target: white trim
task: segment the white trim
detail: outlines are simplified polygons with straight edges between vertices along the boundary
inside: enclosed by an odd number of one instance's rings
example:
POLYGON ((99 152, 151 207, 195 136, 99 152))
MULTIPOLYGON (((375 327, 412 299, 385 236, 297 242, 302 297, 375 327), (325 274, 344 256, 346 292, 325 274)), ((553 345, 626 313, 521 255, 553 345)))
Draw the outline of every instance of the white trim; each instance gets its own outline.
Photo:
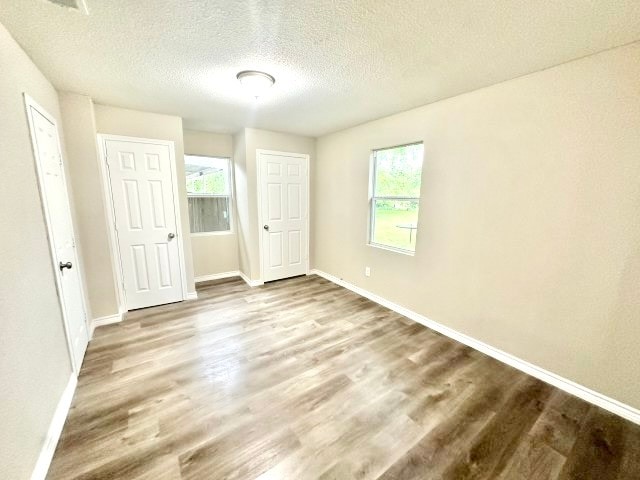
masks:
POLYGON ((382 244, 379 244, 371 242, 366 245, 369 247, 375 248, 388 251, 395 253, 411 256, 415 256, 415 251, 408 250, 394 247, 382 244))
POLYGON ((227 230, 226 231, 222 231, 200 232, 191 232, 190 235, 192 237, 200 237, 217 236, 234 235, 236 232, 232 230, 227 230))
POLYGON ((198 296, 197 292, 195 291, 193 292, 187 292, 185 300, 197 300, 198 296))
POLYGON ((117 314, 108 316, 99 317, 91 320, 90 325, 90 339, 93 339, 94 332, 96 328, 101 326, 113 324, 121 322, 123 319, 123 312, 117 314))
MULTIPOLYGON (((283 156, 302 159, 306 161, 307 183, 306 193, 307 198, 306 227, 306 232, 307 236, 306 241, 305 264, 305 274, 309 275, 310 269, 310 264, 309 260, 310 254, 310 212, 311 208, 310 201, 310 155, 297 153, 276 151, 263 149, 256 149, 256 172, 257 194, 258 238, 260 276, 259 285, 264 284, 264 262, 263 233, 262 206, 262 194, 260 156, 265 155, 283 156)), ((253 285, 248 281, 246 282, 252 286, 257 286, 253 285)))
POLYGON ((115 227, 115 215, 106 158, 106 150, 102 136, 98 133, 97 137, 98 159, 102 191, 107 223, 109 250, 113 277, 116 293, 116 300, 118 304, 118 310, 121 312, 126 311, 126 305, 123 284, 122 270, 120 260, 119 249, 115 227))
POLYGON ((47 435, 39 455, 35 466, 31 476, 31 480, 44 480, 47 474, 58 442, 64 426, 73 398, 77 383, 77 379, 76 375, 72 373, 64 390, 59 400, 48 430, 47 435))
POLYGON ((528 362, 434 321, 424 316, 334 276, 314 268, 309 274, 315 274, 371 300, 446 336, 477 350, 540 380, 550 384, 585 401, 600 407, 636 424, 640 424, 640 410, 618 401, 528 362))
POLYGON ((175 149, 175 142, 171 141, 105 134, 97 134, 101 177, 107 216, 110 248, 112 252, 112 266, 114 273, 119 307, 119 311, 127 311, 120 250, 115 227, 115 213, 109 175, 107 165, 106 145, 107 141, 114 141, 152 144, 166 146, 169 152, 169 159, 172 178, 172 190, 174 201, 174 212, 176 223, 176 238, 178 242, 178 251, 180 266, 180 275, 183 300, 192 299, 191 292, 187 292, 187 283, 183 235, 183 228, 180 209, 180 198, 176 166, 175 149))
MULTIPOLYGON (((189 232, 192 237, 200 236, 221 235, 229 235, 236 234, 236 216, 234 211, 235 209, 235 188, 234 163, 232 157, 224 156, 216 156, 184 153, 184 159, 183 159, 186 165, 186 156, 209 158, 224 159, 228 161, 229 173, 229 195, 200 195, 187 193, 187 198, 200 196, 205 197, 220 197, 229 199, 229 230, 224 231, 202 232, 189 232)), ((192 228, 190 224, 188 228, 192 228)))
POLYGON ((241 271, 238 271, 239 275, 245 283, 251 287, 255 287, 259 286, 264 285, 264 282, 260 279, 256 280, 252 280, 248 277, 241 271))
POLYGON ((78 0, 78 4, 77 2, 78 7, 78 11, 79 11, 85 15, 89 15, 89 10, 88 8, 85 0, 78 0))
POLYGON ((286 156, 295 158, 308 157, 310 156, 308 154, 304 154, 292 152, 277 151, 265 149, 256 149, 256 158, 258 154, 265 154, 279 156, 286 156))
POLYGON ((231 271, 219 273, 204 275, 198 276, 194 278, 195 283, 197 283, 214 280, 229 278, 234 277, 239 277, 241 272, 237 271, 231 271))
MULTIPOLYGON (((35 110, 54 126, 57 136, 56 140, 58 153, 62 167, 61 172, 63 185, 69 210, 69 215, 72 220, 72 210, 66 178, 66 170, 62 151, 60 133, 56 120, 28 94, 24 93, 25 112, 28 122, 37 180, 41 206, 44 216, 50 255, 57 294, 64 326, 68 352, 73 372, 77 376, 80 370, 82 361, 77 365, 67 309, 65 305, 62 284, 60 276, 60 271, 57 264, 57 256, 47 198, 43 190, 44 182, 40 155, 38 151, 33 118, 30 110, 35 110)), ((83 321, 87 343, 83 347, 85 351, 91 337, 87 323, 87 310, 85 302, 86 296, 84 290, 80 257, 77 247, 75 229, 72 221, 70 227, 74 245, 75 262, 78 269, 81 307, 84 315, 83 321)))
MULTIPOLYGON (((425 157, 424 140, 388 147, 373 149, 369 157, 369 178, 368 199, 369 213, 366 245, 371 247, 378 248, 401 254, 415 256, 415 244, 413 250, 409 249, 405 249, 375 242, 373 238, 375 230, 375 204, 376 200, 416 201, 420 204, 420 196, 416 197, 378 196, 375 195, 377 164, 377 152, 384 150, 388 150, 408 146, 419 145, 423 146, 422 168, 424 168, 425 157)), ((422 190, 422 177, 421 180, 421 186, 420 190, 422 190)), ((416 238, 417 236, 417 226, 416 228, 416 238)))

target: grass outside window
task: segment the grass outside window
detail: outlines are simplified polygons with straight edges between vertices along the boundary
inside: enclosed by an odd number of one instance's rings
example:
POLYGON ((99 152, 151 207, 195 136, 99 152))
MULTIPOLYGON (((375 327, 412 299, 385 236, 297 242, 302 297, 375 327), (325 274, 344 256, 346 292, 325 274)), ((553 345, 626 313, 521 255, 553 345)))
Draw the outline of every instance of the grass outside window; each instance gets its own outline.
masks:
POLYGON ((372 193, 370 208, 370 244, 388 247, 409 252, 415 252, 416 239, 418 231, 418 219, 423 153, 423 143, 412 144, 373 151, 372 193))

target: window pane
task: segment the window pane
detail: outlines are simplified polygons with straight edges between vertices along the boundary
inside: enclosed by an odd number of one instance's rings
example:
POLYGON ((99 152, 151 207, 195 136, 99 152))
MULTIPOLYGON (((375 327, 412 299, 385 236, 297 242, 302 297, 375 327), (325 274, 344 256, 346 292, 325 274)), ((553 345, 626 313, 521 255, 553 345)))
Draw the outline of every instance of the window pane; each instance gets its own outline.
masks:
POLYGON ((223 158, 196 156, 187 155, 185 158, 185 166, 187 193, 190 195, 230 195, 230 177, 229 173, 230 165, 229 159, 223 158))
POLYGON ((379 244, 412 251, 415 251, 415 246, 417 230, 418 212, 418 200, 406 201, 380 200, 374 200, 374 212, 372 242, 379 244))
POLYGON ((420 143, 375 151, 375 175, 374 196, 393 196, 418 198, 420 194, 421 177, 423 158, 423 144, 420 143))
POLYGON ((208 197, 188 196, 189 219, 192 233, 209 232, 226 231, 230 230, 229 207, 229 197, 208 197))

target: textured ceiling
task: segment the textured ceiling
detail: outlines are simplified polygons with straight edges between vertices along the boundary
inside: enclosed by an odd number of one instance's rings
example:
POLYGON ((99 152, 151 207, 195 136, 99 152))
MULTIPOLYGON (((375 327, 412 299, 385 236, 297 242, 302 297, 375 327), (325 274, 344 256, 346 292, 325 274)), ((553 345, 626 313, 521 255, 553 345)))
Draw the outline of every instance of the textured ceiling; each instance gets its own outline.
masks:
POLYGON ((58 89, 88 94, 100 103, 182 116, 188 128, 232 133, 243 127, 256 127, 316 136, 509 79, 592 53, 640 39, 640 0, 301 0, 238 1, 220 0, 86 0, 89 16, 39 0, 0 0, 0 20, 58 89), (257 101, 245 95, 235 78, 238 70, 261 69, 277 77, 270 95, 257 101))

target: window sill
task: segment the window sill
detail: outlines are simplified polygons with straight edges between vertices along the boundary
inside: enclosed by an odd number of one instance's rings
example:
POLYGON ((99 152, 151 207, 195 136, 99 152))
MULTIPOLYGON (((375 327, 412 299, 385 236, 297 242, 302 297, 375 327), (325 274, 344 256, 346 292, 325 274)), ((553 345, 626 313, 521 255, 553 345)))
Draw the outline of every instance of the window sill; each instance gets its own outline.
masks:
POLYGON ((415 256, 415 251, 406 250, 389 246, 373 243, 368 243, 367 246, 375 248, 405 255, 410 256, 415 256))
POLYGON ((191 238, 192 237, 200 237, 215 236, 219 236, 234 235, 235 233, 234 231, 230 230, 229 231, 225 231, 205 232, 194 232, 190 233, 191 238))

